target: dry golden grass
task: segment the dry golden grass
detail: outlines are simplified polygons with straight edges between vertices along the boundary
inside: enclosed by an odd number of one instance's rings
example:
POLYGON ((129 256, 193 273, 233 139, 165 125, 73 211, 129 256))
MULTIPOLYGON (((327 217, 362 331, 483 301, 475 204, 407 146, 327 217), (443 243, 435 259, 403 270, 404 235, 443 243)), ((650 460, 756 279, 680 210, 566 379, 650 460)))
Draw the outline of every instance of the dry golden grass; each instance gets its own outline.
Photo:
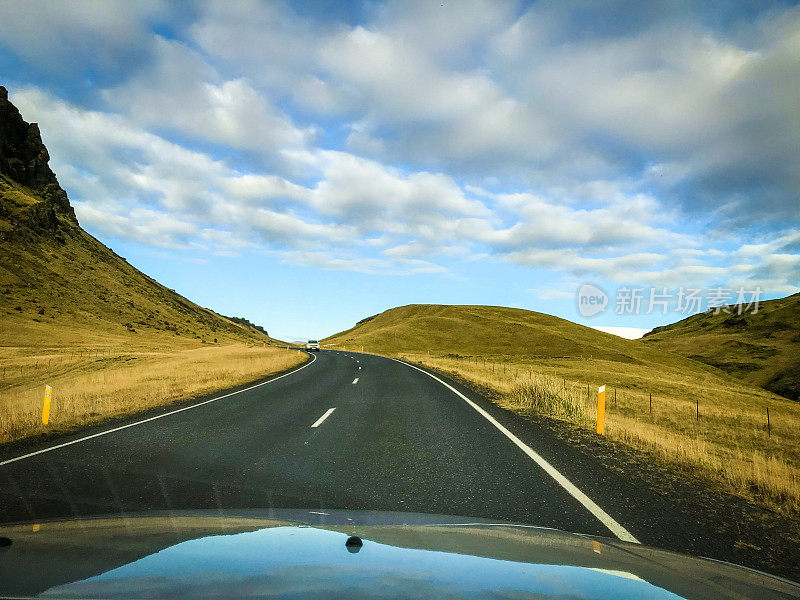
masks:
POLYGON ((610 438, 651 454, 702 476, 735 493, 774 509, 798 513, 800 507, 800 406, 771 393, 723 379, 687 373, 682 378, 668 371, 661 372, 637 365, 609 364, 601 360, 565 361, 505 360, 484 362, 473 357, 458 358, 423 354, 399 353, 399 357, 455 375, 489 390, 500 405, 522 413, 532 411, 569 422, 578 427, 595 430, 596 394, 598 384, 609 383, 606 396, 606 435, 610 438), (766 408, 770 409, 770 432, 767 431, 766 408), (652 416, 650 410, 650 393, 654 395, 652 416), (695 416, 699 400, 700 416, 695 416))
POLYGON ((242 318, 225 317, 192 302, 148 277, 86 232, 62 211, 55 211, 55 220, 42 218, 51 201, 0 174, 0 404, 0 443, 48 432, 66 430, 247 382, 304 362, 304 355, 277 348, 280 342, 269 337, 263 329, 242 318), (51 422, 46 428, 41 422, 43 390, 46 383, 53 387, 51 422))
POLYGON ((132 413, 252 381, 300 364, 306 360, 306 354, 280 348, 235 344, 190 349, 178 348, 158 350, 117 347, 111 348, 52 349, 8 347, 0 348, 0 443, 48 432, 64 431, 99 422, 108 418, 132 413), (43 392, 46 383, 54 389, 49 426, 41 423, 43 392))

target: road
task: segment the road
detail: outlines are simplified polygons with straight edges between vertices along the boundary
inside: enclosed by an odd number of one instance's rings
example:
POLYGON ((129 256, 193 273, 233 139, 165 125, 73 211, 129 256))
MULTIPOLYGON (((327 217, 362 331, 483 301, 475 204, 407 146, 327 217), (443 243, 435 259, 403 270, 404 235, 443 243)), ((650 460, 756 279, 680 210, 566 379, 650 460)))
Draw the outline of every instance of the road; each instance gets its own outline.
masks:
POLYGON ((661 547, 723 558, 733 544, 716 523, 697 522, 705 518, 688 503, 677 502, 618 472, 534 424, 497 407, 461 385, 392 359, 357 353, 322 351, 308 365, 276 379, 218 399, 164 409, 34 446, 7 448, 0 452, 0 522, 33 521, 69 516, 178 509, 296 508, 404 511, 506 520, 598 536, 630 538, 661 547))

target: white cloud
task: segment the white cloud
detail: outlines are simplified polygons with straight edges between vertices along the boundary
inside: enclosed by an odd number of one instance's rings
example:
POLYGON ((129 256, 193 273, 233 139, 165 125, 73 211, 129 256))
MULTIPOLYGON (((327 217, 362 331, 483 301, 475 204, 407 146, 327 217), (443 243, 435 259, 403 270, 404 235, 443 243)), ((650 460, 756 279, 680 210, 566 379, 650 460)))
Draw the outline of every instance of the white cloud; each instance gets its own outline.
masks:
POLYGON ((287 93, 293 90, 309 91, 300 87, 302 83, 312 81, 316 72, 316 49, 322 41, 344 27, 334 22, 298 18, 287 4, 259 2, 255 0, 243 0, 235 3, 211 2, 202 4, 199 8, 199 16, 189 29, 189 36, 215 63, 241 75, 245 74, 258 85, 263 85, 282 93, 287 93))
POLYGON ((222 183, 221 189, 227 194, 240 199, 268 204, 277 199, 286 199, 300 201, 307 201, 310 197, 310 191, 281 177, 273 175, 247 174, 236 177, 227 178, 222 183))
POLYGON ((766 219, 798 218, 795 193, 800 183, 800 121, 794 108, 800 100, 799 8, 775 9, 753 23, 740 23, 735 32, 705 28, 690 7, 671 6, 658 11, 607 6, 588 8, 599 31, 586 30, 584 10, 566 5, 533 4, 522 16, 512 4, 476 3, 452 5, 392 3, 374 10, 367 21, 354 26, 299 18, 289 8, 244 4, 227 13, 210 4, 192 30, 194 39, 207 53, 308 110, 343 116, 354 125, 348 140, 352 152, 472 179, 497 174, 548 188, 589 179, 612 181, 634 180, 657 191, 661 204, 674 209, 709 213, 711 218, 740 226, 747 223, 740 215, 763 205, 770 207, 766 219), (615 19, 623 9, 637 14, 615 19))
POLYGON ((444 173, 406 172, 343 152, 315 150, 308 163, 318 169, 319 183, 304 186, 273 174, 237 172, 225 163, 142 130, 138 123, 120 115, 80 109, 32 88, 15 92, 13 99, 27 115, 40 121, 58 173, 75 196, 78 217, 94 231, 161 247, 200 248, 226 253, 259 247, 283 253, 291 263, 329 269, 391 274, 428 273, 449 274, 451 270, 430 260, 434 255, 458 261, 483 256, 578 277, 595 277, 644 285, 687 285, 726 280, 760 282, 770 289, 791 289, 796 283, 799 266, 796 231, 733 251, 697 250, 698 239, 672 231, 673 216, 660 217, 655 199, 598 183, 590 187, 607 195, 605 204, 592 209, 571 206, 558 199, 529 193, 497 194, 474 187, 462 187, 444 173))
MULTIPOLYGON (((585 144, 593 139, 608 141, 623 161, 615 170, 650 169, 637 163, 639 156, 664 165, 650 183, 659 187, 665 200, 678 194, 684 208, 699 211, 733 205, 739 215, 768 206, 767 219, 797 218, 796 192, 800 170, 800 117, 792 107, 798 103, 800 9, 764 11, 769 16, 751 25, 740 24, 738 32, 748 31, 747 42, 702 27, 688 14, 677 14, 671 8, 663 19, 651 18, 632 31, 619 30, 615 35, 574 35, 577 8, 535 5, 498 39, 492 70, 518 99, 544 112, 585 144)), ((736 218, 736 214, 727 209, 719 218, 736 218)), ((739 217, 739 224, 749 222, 739 217)))
POLYGON ((442 274, 447 273, 447 269, 432 262, 420 260, 404 260, 397 262, 369 257, 344 256, 334 257, 324 252, 312 251, 291 251, 283 254, 284 261, 300 266, 321 268, 327 270, 344 270, 370 274, 401 276, 421 274, 442 274))
POLYGON ((204 60, 199 54, 181 43, 158 38, 155 47, 155 56, 150 66, 119 86, 105 91, 103 96, 112 108, 128 115, 142 126, 177 132, 192 139, 224 145, 235 149, 248 151, 276 159, 284 152, 305 148, 314 138, 314 128, 298 128, 288 116, 275 108, 243 78, 224 80, 204 60))
POLYGON ((652 329, 611 326, 591 326, 592 328, 603 332, 608 333, 627 339, 639 339, 652 329))
POLYGON ((577 208, 525 192, 525 194, 500 194, 495 197, 500 206, 518 217, 518 221, 509 227, 484 232, 481 236, 496 247, 516 250, 528 247, 580 247, 585 252, 609 251, 621 247, 651 246, 655 242, 665 245, 673 245, 677 243, 690 244, 692 238, 671 231, 662 227, 654 227, 651 223, 661 218, 658 214, 658 203, 652 198, 637 194, 631 197, 616 196, 609 205, 593 209, 577 208))
POLYGON ((320 213, 357 223, 365 231, 384 231, 400 234, 412 234, 444 228, 452 219, 489 214, 488 210, 480 201, 469 198, 451 178, 439 173, 418 172, 407 175, 374 161, 364 159, 347 153, 326 151, 321 153, 322 163, 322 179, 313 191, 311 202, 320 213))
POLYGON ((106 71, 125 66, 132 66, 144 60, 149 53, 152 37, 148 26, 152 22, 168 16, 170 5, 158 0, 119 3, 112 0, 98 0, 91 2, 51 2, 47 0, 0 1, 0 41, 29 64, 56 77, 71 77, 88 66, 100 71, 106 71))
POLYGON ((123 214, 110 212, 83 202, 75 202, 76 215, 83 226, 95 231, 99 231, 108 236, 131 239, 145 245, 163 248, 178 248, 187 249, 194 245, 192 241, 201 233, 197 226, 178 219, 166 213, 138 208, 123 214))
POLYGON ((291 209, 273 210, 254 200, 286 199, 291 200, 305 197, 310 192, 277 177, 244 175, 203 153, 192 151, 143 130, 119 115, 84 110, 52 98, 40 90, 31 88, 15 92, 12 99, 25 115, 41 122, 45 144, 50 148, 54 168, 68 189, 77 193, 76 203, 79 216, 94 230, 110 236, 125 237, 160 246, 190 246, 192 236, 208 243, 220 240, 219 235, 202 234, 212 222, 216 228, 224 227, 248 240, 254 236, 265 244, 278 247, 327 246, 334 244, 357 245, 359 240, 353 227, 297 216, 291 209))
POLYGON ((105 2, 95 6, 107 19, 87 19, 83 4, 32 4, 43 18, 0 20, 0 39, 31 64, 61 64, 67 56, 113 73, 115 59, 131 77, 104 90, 104 111, 79 108, 32 87, 13 94, 27 118, 39 120, 57 172, 73 194, 81 220, 99 232, 169 247, 202 247, 222 253, 262 247, 296 264, 373 273, 448 273, 473 260, 501 260, 574 278, 593 277, 645 285, 682 285, 732 281, 760 282, 772 290, 797 289, 799 241, 792 236, 799 219, 800 148, 800 8, 777 9, 730 29, 704 27, 686 7, 632 8, 624 21, 612 19, 616 6, 575 7, 538 3, 527 7, 477 1, 458 5, 391 3, 365 8, 360 24, 347 24, 299 14, 289 5, 250 2, 198 4, 195 21, 168 40, 148 28, 155 19, 178 19, 157 4, 122 7, 113 15, 105 2), (85 38, 87 50, 64 51, 85 38), (585 28, 587 10, 594 26, 585 28))
POLYGON ((409 242, 382 250, 382 254, 394 258, 403 260, 418 259, 440 255, 465 257, 470 254, 470 249, 466 246, 457 246, 449 244, 444 240, 437 243, 433 240, 427 242, 423 242, 418 240, 413 240, 409 242))

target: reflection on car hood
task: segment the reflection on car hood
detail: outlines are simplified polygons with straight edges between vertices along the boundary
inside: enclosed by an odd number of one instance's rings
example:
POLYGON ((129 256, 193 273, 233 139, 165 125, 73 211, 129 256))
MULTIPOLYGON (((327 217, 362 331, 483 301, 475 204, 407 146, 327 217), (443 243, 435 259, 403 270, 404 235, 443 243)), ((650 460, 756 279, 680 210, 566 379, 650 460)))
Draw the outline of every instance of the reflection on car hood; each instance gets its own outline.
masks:
POLYGON ((800 598, 800 585, 718 561, 697 559, 627 543, 526 526, 425 515, 394 513, 271 510, 267 513, 250 512, 228 513, 189 512, 17 525, 0 528, 0 535, 7 539, 0 549, 0 595, 8 597, 81 598, 266 598, 577 598, 610 599, 643 598, 800 598))

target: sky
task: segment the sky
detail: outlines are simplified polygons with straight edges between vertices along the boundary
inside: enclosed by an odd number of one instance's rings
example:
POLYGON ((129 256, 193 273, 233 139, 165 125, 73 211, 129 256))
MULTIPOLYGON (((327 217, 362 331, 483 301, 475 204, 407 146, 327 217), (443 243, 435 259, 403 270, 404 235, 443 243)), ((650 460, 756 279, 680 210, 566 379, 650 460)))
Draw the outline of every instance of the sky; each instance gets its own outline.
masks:
POLYGON ((762 2, 350 2, 61 2, 12 0, 0 3, 0 81, 26 120, 39 123, 54 169, 85 229, 163 284, 220 313, 247 317, 281 339, 323 338, 387 308, 413 303, 490 304, 535 310, 630 336, 722 303, 780 297, 800 291, 800 8, 794 4, 762 2), (605 299, 595 315, 579 303, 579 289, 605 299))

